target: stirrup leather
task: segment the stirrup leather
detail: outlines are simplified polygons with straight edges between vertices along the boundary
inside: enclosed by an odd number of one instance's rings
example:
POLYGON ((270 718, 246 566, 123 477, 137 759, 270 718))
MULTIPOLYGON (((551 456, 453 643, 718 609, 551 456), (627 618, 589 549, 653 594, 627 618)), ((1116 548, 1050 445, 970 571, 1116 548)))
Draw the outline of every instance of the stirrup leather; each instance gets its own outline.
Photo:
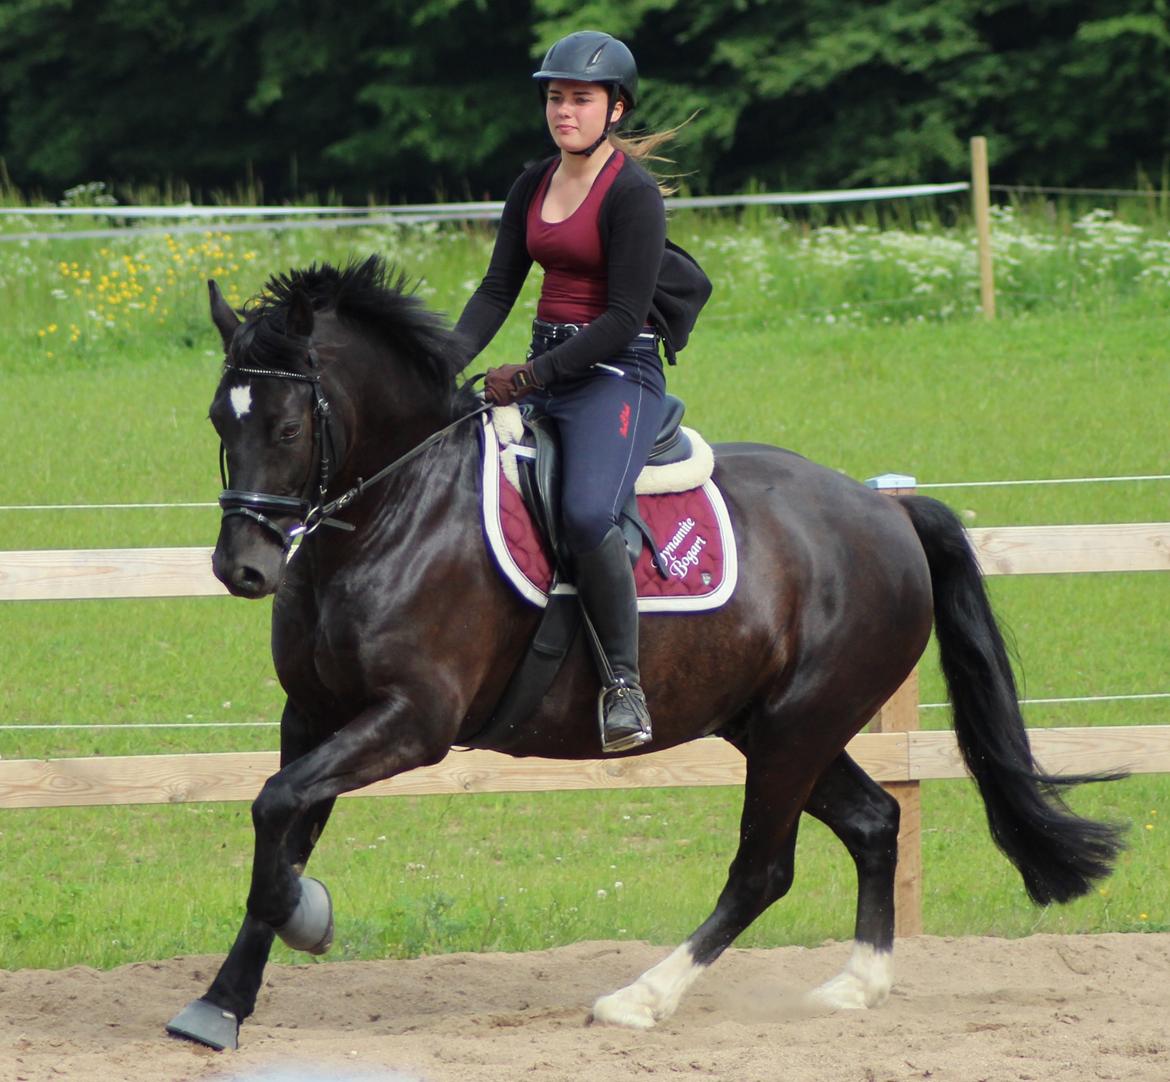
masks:
POLYGON ((626 751, 650 742, 652 738, 651 722, 643 690, 636 684, 632 684, 619 677, 616 682, 602 688, 598 697, 598 721, 603 753, 610 754, 626 751))

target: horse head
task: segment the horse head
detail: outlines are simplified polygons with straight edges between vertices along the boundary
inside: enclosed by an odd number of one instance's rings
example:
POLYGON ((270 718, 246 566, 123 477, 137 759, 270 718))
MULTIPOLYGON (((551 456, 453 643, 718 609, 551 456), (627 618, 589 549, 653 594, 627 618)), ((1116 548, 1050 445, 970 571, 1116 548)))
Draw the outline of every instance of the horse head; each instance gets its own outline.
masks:
POLYGON ((379 468, 419 443, 451 419, 455 375, 462 366, 462 354, 443 323, 403 288, 403 278, 387 283, 384 263, 373 257, 340 270, 326 264, 273 277, 242 319, 228 304, 214 281, 209 283, 211 317, 223 341, 226 363, 210 409, 210 419, 221 439, 222 523, 212 562, 214 573, 235 596, 265 597, 277 590, 293 540, 324 525, 351 530, 353 525, 330 516, 353 499, 344 486, 357 484, 357 493, 379 468))
POLYGON ((312 339, 314 316, 309 297, 299 292, 290 297, 282 326, 263 311, 241 320, 226 302, 214 280, 209 285, 212 318, 223 339, 226 363, 208 415, 220 438, 224 489, 219 499, 224 515, 212 562, 214 573, 234 595, 255 598, 273 593, 278 587, 286 553, 310 512, 330 466, 336 449, 328 446, 335 434, 327 430, 328 402, 321 384, 321 363, 312 339))

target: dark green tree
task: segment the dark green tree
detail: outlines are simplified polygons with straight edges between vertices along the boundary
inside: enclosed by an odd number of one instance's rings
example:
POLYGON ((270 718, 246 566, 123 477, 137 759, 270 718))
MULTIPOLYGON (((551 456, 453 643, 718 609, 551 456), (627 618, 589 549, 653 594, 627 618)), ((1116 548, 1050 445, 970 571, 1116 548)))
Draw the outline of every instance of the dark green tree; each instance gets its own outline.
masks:
POLYGON ((233 5, 185 0, 0 0, 0 153, 17 185, 53 191, 91 179, 158 184, 181 178, 207 194, 255 178, 270 198, 333 191, 351 200, 501 195, 523 163, 551 149, 529 75, 553 39, 576 28, 604 28, 629 41, 645 76, 637 124, 659 129, 694 117, 679 136, 677 165, 694 191, 736 191, 753 182, 771 188, 830 188, 965 176, 970 135, 989 136, 994 180, 1040 184, 1129 185, 1141 174, 1160 180, 1170 156, 1170 0, 593 0, 375 0, 340 13, 298 0, 247 0, 233 5))

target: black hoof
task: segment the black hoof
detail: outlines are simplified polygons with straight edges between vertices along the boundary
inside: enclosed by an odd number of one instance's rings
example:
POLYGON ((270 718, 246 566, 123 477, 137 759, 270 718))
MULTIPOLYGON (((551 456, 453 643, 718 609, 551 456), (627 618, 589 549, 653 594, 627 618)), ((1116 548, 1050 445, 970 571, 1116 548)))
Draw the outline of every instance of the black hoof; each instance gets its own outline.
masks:
POLYGON ((237 1050, 238 1044, 239 1024, 234 1014, 216 1006, 203 999, 197 999, 187 1006, 167 1024, 166 1030, 169 1034, 194 1041, 219 1051, 224 1049, 237 1050))

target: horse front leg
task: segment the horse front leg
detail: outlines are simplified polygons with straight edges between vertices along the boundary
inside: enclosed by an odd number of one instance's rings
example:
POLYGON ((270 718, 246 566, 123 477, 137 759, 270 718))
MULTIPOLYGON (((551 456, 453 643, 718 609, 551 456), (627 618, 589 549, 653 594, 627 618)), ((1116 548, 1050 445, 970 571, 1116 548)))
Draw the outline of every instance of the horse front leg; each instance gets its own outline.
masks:
POLYGON ((267 956, 276 933, 295 949, 325 951, 331 936, 332 907, 323 885, 300 875, 324 820, 336 797, 414 768, 440 761, 449 749, 451 734, 429 733, 403 701, 365 711, 323 743, 287 763, 265 783, 251 810, 256 841, 245 922, 229 955, 207 994, 193 1005, 212 1032, 192 1026, 178 1027, 182 1014, 167 1028, 172 1032, 217 1047, 237 1047, 239 1023, 253 1011, 267 956), (229 1042, 219 1039, 232 1029, 229 1042))
POLYGON ((286 845, 290 830, 309 809, 343 794, 418 767, 437 763, 448 753, 452 733, 437 738, 417 723, 415 711, 398 707, 369 709, 316 748, 287 765, 267 781, 252 807, 255 842, 251 887, 247 903, 248 913, 271 927, 295 949, 311 950, 315 944, 305 937, 304 918, 320 911, 318 899, 306 899, 299 863, 286 845))
MULTIPOLYGON (((244 919, 233 945, 207 993, 180 1012, 167 1026, 168 1032, 220 1049, 237 1047, 239 1024, 253 1012, 274 938, 272 927, 248 914, 244 919)), ((290 861, 301 870, 306 865, 331 813, 334 800, 326 800, 310 808, 291 825, 286 844, 290 861)), ((281 723, 281 758, 283 765, 293 761, 319 742, 305 718, 290 702, 286 702, 281 723)))
MULTIPOLYGON (((167 1026, 167 1031, 173 1035, 190 1039, 217 1049, 237 1048, 239 1025, 253 1012, 275 935, 272 926, 248 913, 225 960, 205 995, 184 1008, 167 1026)), ((332 809, 333 801, 328 800, 308 810, 291 829, 288 840, 289 859, 298 867, 304 867, 332 809)))

